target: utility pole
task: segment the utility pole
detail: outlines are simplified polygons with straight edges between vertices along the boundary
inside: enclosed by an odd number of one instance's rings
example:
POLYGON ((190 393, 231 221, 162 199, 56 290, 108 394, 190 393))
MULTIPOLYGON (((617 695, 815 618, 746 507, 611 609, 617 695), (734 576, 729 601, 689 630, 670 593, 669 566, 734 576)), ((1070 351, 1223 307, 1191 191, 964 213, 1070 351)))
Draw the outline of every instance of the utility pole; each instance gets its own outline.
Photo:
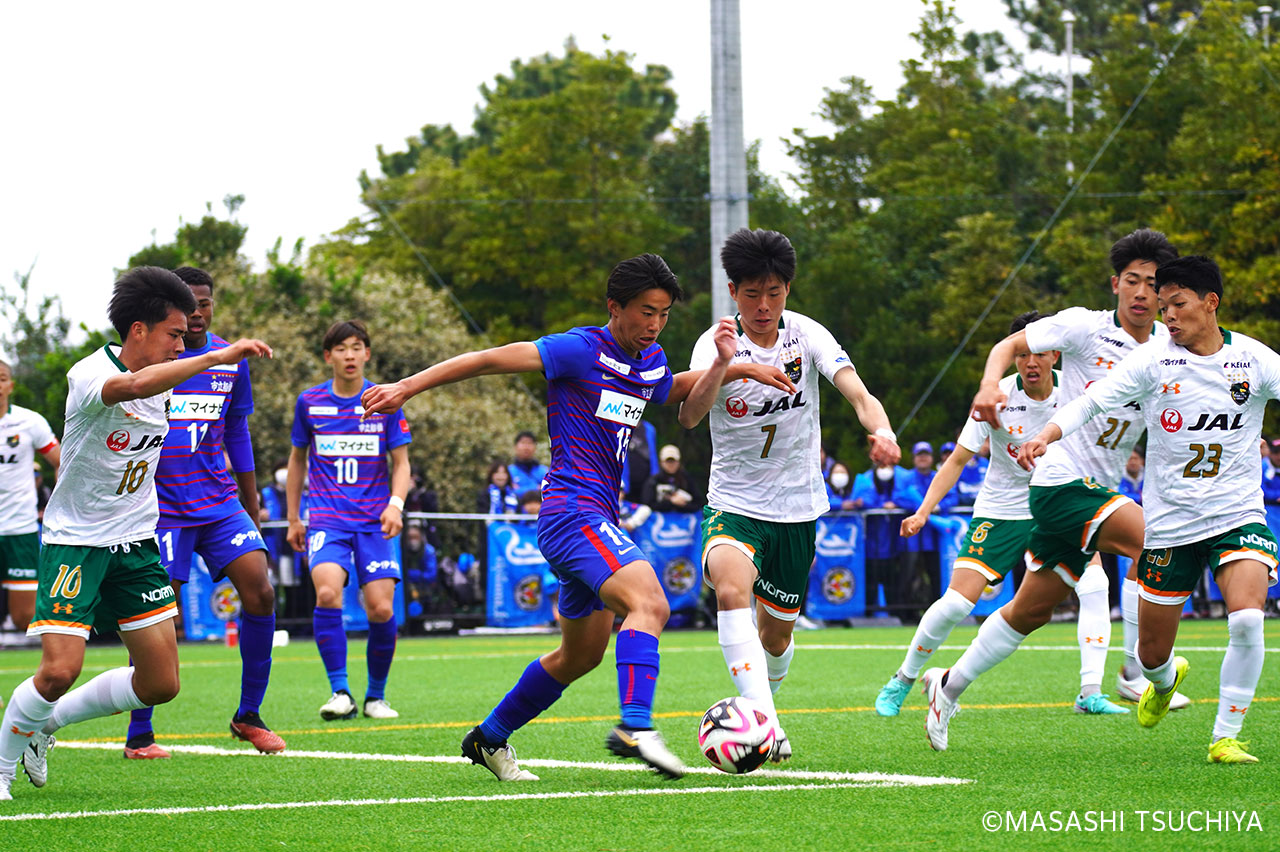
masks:
MULTIPOLYGON (((1074 79, 1072 70, 1073 40, 1073 33, 1076 17, 1068 10, 1063 10, 1060 20, 1065 26, 1066 80, 1066 113, 1068 128, 1068 147, 1073 140, 1074 128, 1074 79)), ((1069 146, 1065 165, 1069 184, 1073 181, 1074 167, 1069 146)))
POLYGON ((710 142, 710 213, 712 322, 734 313, 719 255, 720 250, 729 234, 748 225, 748 200, 743 122, 739 0, 711 0, 712 106, 710 142))

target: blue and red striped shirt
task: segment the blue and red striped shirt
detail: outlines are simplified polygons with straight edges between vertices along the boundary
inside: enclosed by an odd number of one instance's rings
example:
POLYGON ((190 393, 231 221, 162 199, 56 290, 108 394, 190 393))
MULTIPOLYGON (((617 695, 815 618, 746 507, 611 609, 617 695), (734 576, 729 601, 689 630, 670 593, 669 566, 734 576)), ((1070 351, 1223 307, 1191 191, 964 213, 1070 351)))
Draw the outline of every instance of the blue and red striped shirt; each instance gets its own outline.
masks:
POLYGON ((656 342, 634 358, 620 347, 606 327, 579 327, 560 334, 547 335, 535 341, 548 379, 548 429, 551 445, 551 466, 544 480, 541 513, 590 512, 616 521, 622 464, 632 431, 639 424, 647 402, 664 403, 674 381, 663 350, 656 342))
POLYGON ((380 517, 390 498, 387 455, 393 449, 411 443, 411 434, 403 411, 372 416, 362 422, 361 394, 374 384, 366 379, 360 392, 351 397, 340 397, 333 392, 332 380, 306 390, 297 399, 292 433, 292 446, 308 449, 308 524, 310 528, 354 532, 377 532, 381 530, 380 517))

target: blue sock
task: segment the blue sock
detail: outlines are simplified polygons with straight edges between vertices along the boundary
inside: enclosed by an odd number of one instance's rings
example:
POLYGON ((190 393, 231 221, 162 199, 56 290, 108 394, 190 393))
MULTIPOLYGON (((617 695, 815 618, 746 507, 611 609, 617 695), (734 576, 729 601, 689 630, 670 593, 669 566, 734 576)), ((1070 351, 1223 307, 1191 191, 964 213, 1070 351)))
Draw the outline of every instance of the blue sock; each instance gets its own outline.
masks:
POLYGON ((505 742, 512 732, 518 729, 547 709, 560 697, 566 687, 546 672, 539 659, 535 659, 527 667, 516 684, 499 703, 479 727, 486 741, 493 744, 505 742))
POLYGON ((341 609, 316 607, 313 615, 314 637, 333 691, 349 690, 347 675, 347 639, 343 626, 341 609))
POLYGON ((241 697, 237 716, 259 712, 270 677, 272 645, 275 629, 275 615, 260 616, 242 613, 239 644, 242 663, 242 674, 241 697))
MULTIPOLYGON (((135 736, 148 735, 153 735, 152 719, 154 708, 150 706, 131 711, 127 735, 127 740, 132 740, 135 736)), ((133 657, 129 656, 129 666, 133 665, 133 657)))
POLYGON ((368 686, 366 692, 365 701, 384 698, 387 679, 394 655, 397 637, 397 624, 394 617, 383 623, 370 622, 367 647, 368 686))
POLYGON ((624 628, 618 634, 615 646, 621 719, 624 725, 634 728, 650 728, 654 694, 659 668, 658 638, 650 634, 624 628))

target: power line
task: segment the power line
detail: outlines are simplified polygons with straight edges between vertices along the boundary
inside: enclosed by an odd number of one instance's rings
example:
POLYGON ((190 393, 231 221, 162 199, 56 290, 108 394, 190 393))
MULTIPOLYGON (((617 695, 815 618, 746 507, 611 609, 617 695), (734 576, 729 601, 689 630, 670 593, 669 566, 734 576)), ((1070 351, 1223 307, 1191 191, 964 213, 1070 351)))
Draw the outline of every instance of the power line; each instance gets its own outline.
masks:
POLYGON ((1151 72, 1143 88, 1095 153, 1077 181, 1073 183, 1046 223, 969 329, 907 415, 897 428, 900 432, 907 427, 938 385, 958 356, 994 308, 997 302, 1012 283, 1028 260, 1052 230, 1065 208, 1077 194, 1080 187, 1092 172, 1096 165, 1158 79, 1173 60, 1213 0, 1209 0, 1200 10, 1181 35, 1168 55, 1151 72))

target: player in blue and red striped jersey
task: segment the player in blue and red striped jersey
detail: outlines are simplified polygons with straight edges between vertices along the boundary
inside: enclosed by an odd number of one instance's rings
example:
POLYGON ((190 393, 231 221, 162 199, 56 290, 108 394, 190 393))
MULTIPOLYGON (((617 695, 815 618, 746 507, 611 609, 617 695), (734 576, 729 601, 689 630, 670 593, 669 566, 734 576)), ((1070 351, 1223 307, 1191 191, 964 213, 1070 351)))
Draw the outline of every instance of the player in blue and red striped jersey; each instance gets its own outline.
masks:
MULTIPOLYGON (((561 646, 531 663, 512 690, 462 742, 463 755, 491 770, 499 780, 537 780, 535 775, 519 768, 507 740, 510 734, 550 707, 567 685, 597 667, 607 649, 616 612, 623 620, 615 647, 621 720, 608 736, 606 747, 620 756, 638 758, 669 778, 679 778, 686 770, 651 724, 654 690, 659 671, 658 639, 670 610, 653 568, 618 523, 618 497, 623 455, 647 403, 675 404, 687 399, 713 399, 733 354, 735 335, 732 320, 721 321, 716 369, 673 376, 656 338, 665 325, 670 307, 683 294, 675 277, 660 256, 646 254, 620 262, 611 272, 607 286, 608 325, 601 327, 581 327, 538 339, 456 356, 399 382, 366 390, 363 400, 368 413, 396 411, 407 399, 429 389, 476 376, 501 373, 542 372, 548 380, 548 422, 553 459, 544 483, 538 525, 538 545, 560 580, 561 646)), ((790 386, 775 369, 778 387, 790 386)))
POLYGON ((395 649, 397 625, 393 607, 395 587, 402 577, 396 538, 403 527, 404 501, 412 481, 407 451, 411 438, 408 422, 398 407, 380 416, 367 416, 359 396, 373 384, 363 377, 371 353, 369 332, 360 321, 336 322, 323 337, 323 356, 332 369, 333 378, 300 394, 296 404, 286 487, 289 544, 299 553, 306 547, 310 572, 315 591, 314 636, 334 694, 319 710, 323 720, 352 719, 358 713, 347 679, 347 641, 342 619, 343 589, 354 576, 361 587, 369 625, 367 652, 368 684, 363 705, 365 717, 388 720, 400 716, 385 700, 386 684, 395 649), (308 481, 308 520, 304 529, 300 509, 304 474, 308 481))
MULTIPOLYGON (((162 561, 176 592, 188 581, 194 552, 202 556, 215 582, 225 577, 236 589, 242 605, 240 650, 242 662, 241 702, 230 724, 231 733, 265 753, 283 752, 286 743, 265 724, 259 714, 270 676, 272 643, 275 630, 274 591, 269 578, 264 541, 257 526, 259 503, 248 418, 254 407, 247 360, 236 364, 212 366, 179 384, 170 394, 169 427, 156 473, 159 519, 156 532, 162 561), (224 448, 233 470, 226 470, 224 448)), ((227 341, 211 333, 214 280, 205 270, 184 266, 173 272, 189 286, 198 306, 188 318, 182 358, 196 357, 228 347, 227 341)), ((151 706, 132 711, 124 757, 132 759, 168 758, 170 753, 155 743, 151 706)))

